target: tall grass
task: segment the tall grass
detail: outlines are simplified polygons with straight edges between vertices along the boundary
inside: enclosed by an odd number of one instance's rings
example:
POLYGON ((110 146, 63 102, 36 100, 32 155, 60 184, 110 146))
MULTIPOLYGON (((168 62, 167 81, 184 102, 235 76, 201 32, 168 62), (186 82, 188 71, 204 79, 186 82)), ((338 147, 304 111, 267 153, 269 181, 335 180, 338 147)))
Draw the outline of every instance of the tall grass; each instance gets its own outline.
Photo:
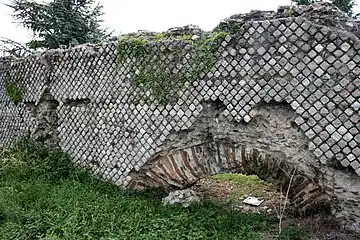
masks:
POLYGON ((160 191, 151 191, 141 192, 124 190, 107 183, 96 180, 81 170, 74 168, 68 156, 58 151, 51 150, 23 139, 12 150, 1 150, 0 157, 0 240, 21 240, 40 239, 45 240, 70 239, 74 240, 89 239, 113 240, 118 239, 229 239, 246 240, 259 239, 262 232, 267 230, 271 221, 263 215, 231 212, 220 206, 210 202, 204 202, 185 209, 179 206, 163 206, 160 199, 165 195, 160 191))

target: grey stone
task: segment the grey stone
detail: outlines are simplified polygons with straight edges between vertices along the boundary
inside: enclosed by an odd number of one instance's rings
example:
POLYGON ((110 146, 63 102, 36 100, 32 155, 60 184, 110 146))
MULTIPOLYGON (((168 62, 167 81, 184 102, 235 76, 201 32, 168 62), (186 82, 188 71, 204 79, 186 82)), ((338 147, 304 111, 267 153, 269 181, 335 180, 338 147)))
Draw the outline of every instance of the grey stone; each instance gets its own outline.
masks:
POLYGON ((164 205, 170 204, 171 205, 175 204, 179 204, 183 206, 184 207, 188 207, 191 205, 200 201, 200 198, 196 192, 190 189, 187 189, 183 190, 177 190, 173 192, 170 192, 168 196, 164 198, 163 197, 162 203, 163 201, 164 205))
MULTIPOLYGON (((329 192, 337 198, 347 222, 354 219, 359 222, 359 216, 354 214, 359 208, 347 203, 347 199, 355 199, 352 193, 359 180, 352 175, 347 175, 333 168, 332 160, 354 170, 359 176, 360 140, 359 117, 360 58, 358 54, 359 23, 351 19, 330 4, 317 2, 310 6, 292 6, 293 17, 289 18, 286 7, 280 7, 277 12, 255 12, 235 15, 222 21, 216 28, 221 31, 235 31, 220 42, 210 59, 215 65, 204 68, 198 75, 197 51, 193 51, 200 37, 211 34, 191 25, 179 28, 172 28, 164 34, 170 37, 162 41, 153 41, 154 33, 142 31, 127 36, 145 38, 151 54, 139 57, 127 56, 118 67, 116 61, 116 42, 111 42, 94 46, 86 45, 70 49, 53 50, 23 59, 0 58, 0 146, 6 146, 15 138, 30 133, 33 138, 49 138, 83 167, 88 167, 101 177, 126 187, 133 187, 135 182, 150 168, 167 152, 193 145, 200 146, 204 136, 213 136, 210 142, 216 139, 229 139, 235 143, 246 142, 250 149, 261 149, 265 154, 282 153, 281 159, 296 164, 303 177, 312 179, 313 169, 325 174, 318 179, 325 179, 321 187, 326 191, 337 184, 342 194, 329 192), (13 77, 19 68, 19 75, 27 77, 19 81, 23 94, 23 100, 17 105, 11 102, 3 88, 3 71, 9 71, 13 77), (135 76, 146 72, 153 78, 146 89, 134 84, 135 76), (156 100, 154 92, 167 92, 172 101, 163 104, 156 100), (165 85, 156 86, 157 77, 161 78, 163 73, 169 76, 165 85), (236 24, 242 25, 239 29, 229 29, 236 24), (332 179, 326 179, 329 172, 335 175, 332 179), (45 93, 45 89, 49 90, 51 100, 45 93), (184 34, 192 37, 183 41, 184 34), (299 127, 295 132, 293 121, 299 127), (50 105, 58 102, 57 108, 50 105), (309 147, 300 149, 300 145, 309 147)), ((185 181, 190 179, 194 173, 187 173, 185 181)))

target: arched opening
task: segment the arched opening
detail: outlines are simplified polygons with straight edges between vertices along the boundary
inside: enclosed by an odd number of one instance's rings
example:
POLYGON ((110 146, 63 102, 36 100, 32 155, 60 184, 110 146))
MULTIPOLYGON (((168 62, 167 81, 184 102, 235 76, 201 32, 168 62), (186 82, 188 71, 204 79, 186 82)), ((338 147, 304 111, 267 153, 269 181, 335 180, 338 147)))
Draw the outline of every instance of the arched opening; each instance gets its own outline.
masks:
POLYGON ((262 180, 256 175, 247 175, 240 173, 221 173, 214 175, 202 178, 195 184, 191 187, 202 199, 218 203, 228 209, 235 211, 270 214, 270 215, 275 215, 278 211, 278 210, 286 204, 286 210, 288 210, 288 201, 286 198, 286 189, 280 190, 273 184, 266 181, 262 180))
POLYGON ((132 180, 129 187, 133 188, 162 187, 169 190, 189 188, 203 177, 223 173, 230 173, 234 172, 257 176, 261 179, 269 182, 282 189, 287 189, 291 179, 292 183, 289 193, 290 203, 301 214, 311 212, 329 203, 329 197, 319 183, 319 178, 315 167, 318 163, 308 149, 308 140, 299 130, 294 122, 297 116, 288 104, 273 102, 258 105, 253 110, 253 116, 249 123, 229 121, 223 113, 224 109, 220 107, 218 102, 204 103, 203 114, 190 130, 183 133, 179 132, 175 140, 166 142, 167 150, 159 152, 138 171, 131 172, 132 180))

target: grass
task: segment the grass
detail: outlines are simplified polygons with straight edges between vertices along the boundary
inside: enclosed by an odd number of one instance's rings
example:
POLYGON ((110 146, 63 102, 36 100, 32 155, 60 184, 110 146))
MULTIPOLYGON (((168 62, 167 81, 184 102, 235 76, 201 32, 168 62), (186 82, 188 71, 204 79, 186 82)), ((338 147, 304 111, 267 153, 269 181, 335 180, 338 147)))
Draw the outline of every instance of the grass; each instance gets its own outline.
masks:
POLYGON ((84 172, 73 167, 68 157, 64 153, 49 150, 26 141, 21 141, 15 148, 8 151, 3 150, 0 154, 0 240, 21 240, 40 239, 44 240, 71 239, 75 240, 88 239, 112 240, 119 239, 242 239, 261 239, 261 234, 273 226, 273 220, 261 214, 238 213, 232 212, 215 203, 204 202, 185 209, 179 206, 162 206, 161 201, 163 193, 157 190, 141 192, 123 190, 110 184, 96 180, 84 172))
POLYGON ((254 175, 249 175, 234 173, 224 173, 220 174, 217 174, 210 177, 212 179, 219 181, 224 181, 231 182, 242 186, 242 190, 237 194, 241 196, 248 195, 252 195, 259 196, 263 195, 263 191, 265 190, 270 191, 276 191, 276 189, 274 185, 268 182, 261 180, 258 176, 254 175))
POLYGON ((217 174, 210 177, 213 179, 214 179, 222 181, 229 181, 240 184, 244 185, 253 186, 269 186, 273 185, 260 179, 258 176, 254 175, 248 175, 236 173, 220 173, 222 174, 217 174))
POLYGON ((290 226, 283 229, 278 239, 281 240, 304 240, 309 239, 309 233, 305 229, 295 226, 290 226))

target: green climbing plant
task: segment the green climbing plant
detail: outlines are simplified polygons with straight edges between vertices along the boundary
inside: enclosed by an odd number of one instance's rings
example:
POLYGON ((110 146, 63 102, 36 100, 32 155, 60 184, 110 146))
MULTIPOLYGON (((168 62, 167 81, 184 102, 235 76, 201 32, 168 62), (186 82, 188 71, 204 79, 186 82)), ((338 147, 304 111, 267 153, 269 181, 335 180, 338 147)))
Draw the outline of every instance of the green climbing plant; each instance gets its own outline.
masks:
POLYGON ((148 42, 145 38, 139 37, 133 37, 127 36, 119 39, 118 45, 117 47, 118 53, 117 58, 118 62, 122 62, 126 55, 126 57, 135 57, 135 58, 145 54, 146 51, 146 47, 145 47, 148 42))
POLYGON ((196 79, 200 74, 210 71, 216 62, 216 53, 225 38, 229 33, 220 31, 202 35, 193 39, 191 35, 171 36, 165 33, 159 33, 147 38, 141 36, 137 37, 133 36, 124 36, 119 39, 117 47, 117 61, 119 65, 124 64, 125 59, 131 59, 133 63, 130 68, 133 85, 141 90, 140 96, 143 100, 151 102, 154 100, 161 104, 166 104, 176 99, 177 92, 183 89, 186 83, 190 83, 196 79))
POLYGON ((16 82, 20 79, 20 75, 17 73, 15 77, 15 81, 12 81, 9 73, 5 73, 4 76, 4 85, 6 93, 10 99, 14 104, 18 104, 21 101, 22 97, 22 93, 21 89, 17 84, 16 82))

